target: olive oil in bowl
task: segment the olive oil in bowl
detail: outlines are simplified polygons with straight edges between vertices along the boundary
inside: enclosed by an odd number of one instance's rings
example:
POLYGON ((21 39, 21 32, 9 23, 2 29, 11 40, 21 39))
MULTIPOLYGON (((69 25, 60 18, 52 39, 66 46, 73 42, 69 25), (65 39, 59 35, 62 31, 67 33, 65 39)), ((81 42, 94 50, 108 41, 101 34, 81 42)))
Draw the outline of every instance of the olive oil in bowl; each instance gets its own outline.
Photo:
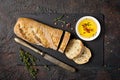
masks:
POLYGON ((82 40, 89 41, 93 40, 97 38, 101 30, 100 25, 100 24, 97 19, 91 16, 86 16, 81 18, 80 18, 77 23, 76 26, 76 32, 77 34, 82 40))

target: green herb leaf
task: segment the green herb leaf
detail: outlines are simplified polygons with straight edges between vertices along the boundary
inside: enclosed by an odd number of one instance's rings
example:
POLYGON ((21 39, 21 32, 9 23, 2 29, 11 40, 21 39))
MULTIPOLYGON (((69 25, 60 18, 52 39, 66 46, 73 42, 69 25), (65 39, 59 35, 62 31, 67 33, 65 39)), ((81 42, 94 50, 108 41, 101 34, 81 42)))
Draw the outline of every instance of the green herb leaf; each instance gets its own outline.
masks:
POLYGON ((64 23, 62 24, 66 24, 66 21, 62 20, 58 20, 58 21, 64 23))
POLYGON ((63 14, 62 16, 55 18, 54 21, 56 21, 61 20, 64 16, 63 14))
POLYGON ((54 19, 54 21, 63 22, 61 23, 66 24, 66 21, 65 21, 61 19, 65 16, 63 15, 59 17, 54 19))
POLYGON ((24 63, 26 68, 29 72, 32 77, 35 78, 37 74, 38 70, 32 66, 36 65, 36 58, 30 54, 30 53, 25 51, 22 49, 21 48, 19 52, 21 61, 24 63))

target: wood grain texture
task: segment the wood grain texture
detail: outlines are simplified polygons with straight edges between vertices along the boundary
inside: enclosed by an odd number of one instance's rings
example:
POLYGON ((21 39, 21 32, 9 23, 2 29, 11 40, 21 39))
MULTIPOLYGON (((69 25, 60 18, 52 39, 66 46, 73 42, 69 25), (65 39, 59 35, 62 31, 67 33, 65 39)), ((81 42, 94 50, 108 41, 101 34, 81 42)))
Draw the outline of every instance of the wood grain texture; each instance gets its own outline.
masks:
POLYGON ((120 25, 119 27, 120 21, 120 0, 73 0, 26 0, 0 0, 0 80, 120 80, 120 62, 119 64, 120 58, 120 53, 119 55, 120 49, 119 51, 120 43, 120 25), (29 14, 38 15, 41 13, 49 13, 47 14, 56 13, 103 13, 105 17, 105 46, 104 44, 105 50, 105 58, 104 56, 105 63, 104 67, 100 68, 94 68, 92 69, 88 67, 89 68, 80 68, 80 70, 76 73, 71 73, 60 68, 56 66, 48 66, 50 67, 50 71, 48 71, 42 66, 38 66, 39 70, 39 71, 38 75, 36 79, 32 79, 31 77, 25 68, 26 67, 21 66, 17 66, 16 56, 16 49, 18 49, 19 48, 13 39, 15 36, 13 33, 13 29, 12 29, 18 17, 19 17, 23 14, 29 14))

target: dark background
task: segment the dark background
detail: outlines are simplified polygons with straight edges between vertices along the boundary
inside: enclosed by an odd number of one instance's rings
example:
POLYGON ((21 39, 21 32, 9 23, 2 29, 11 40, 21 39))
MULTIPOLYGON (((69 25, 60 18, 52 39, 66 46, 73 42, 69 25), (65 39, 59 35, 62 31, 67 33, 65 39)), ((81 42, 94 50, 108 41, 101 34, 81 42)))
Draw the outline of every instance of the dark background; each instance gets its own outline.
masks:
POLYGON ((39 67, 39 72, 37 76, 37 80, 120 80, 120 49, 119 51, 120 45, 120 19, 120 1, 118 0, 33 0, 0 0, 0 80, 33 80, 24 66, 18 66, 17 64, 17 60, 16 49, 18 49, 18 48, 17 44, 12 40, 15 36, 13 33, 13 28, 16 21, 18 17, 23 14, 38 15, 42 13, 52 14, 53 13, 66 13, 70 14, 77 13, 77 14, 82 13, 101 13, 104 15, 105 27, 104 49, 104 63, 103 67, 89 68, 91 67, 80 67, 78 72, 74 73, 69 72, 57 66, 49 66, 50 70, 49 71, 44 68, 44 66, 37 66, 38 69, 39 67))

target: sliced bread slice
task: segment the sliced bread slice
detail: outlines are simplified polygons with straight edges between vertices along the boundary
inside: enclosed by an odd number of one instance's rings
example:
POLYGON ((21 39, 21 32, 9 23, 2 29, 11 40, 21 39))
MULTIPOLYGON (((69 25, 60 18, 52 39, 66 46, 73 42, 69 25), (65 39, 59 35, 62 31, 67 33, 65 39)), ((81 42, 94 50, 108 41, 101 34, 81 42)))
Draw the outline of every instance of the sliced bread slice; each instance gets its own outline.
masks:
POLYGON ((84 53, 83 51, 82 55, 80 55, 74 58, 73 61, 78 64, 84 64, 88 62, 92 55, 91 56, 91 52, 89 48, 85 47, 84 49, 84 53))
POLYGON ((63 39, 58 50, 59 51, 62 53, 64 53, 64 51, 69 41, 71 33, 70 35, 70 33, 66 31, 64 35, 63 39))
POLYGON ((83 43, 78 39, 74 39, 70 40, 70 41, 67 46, 65 51, 65 55, 70 59, 72 59, 82 54, 84 47, 83 43))

